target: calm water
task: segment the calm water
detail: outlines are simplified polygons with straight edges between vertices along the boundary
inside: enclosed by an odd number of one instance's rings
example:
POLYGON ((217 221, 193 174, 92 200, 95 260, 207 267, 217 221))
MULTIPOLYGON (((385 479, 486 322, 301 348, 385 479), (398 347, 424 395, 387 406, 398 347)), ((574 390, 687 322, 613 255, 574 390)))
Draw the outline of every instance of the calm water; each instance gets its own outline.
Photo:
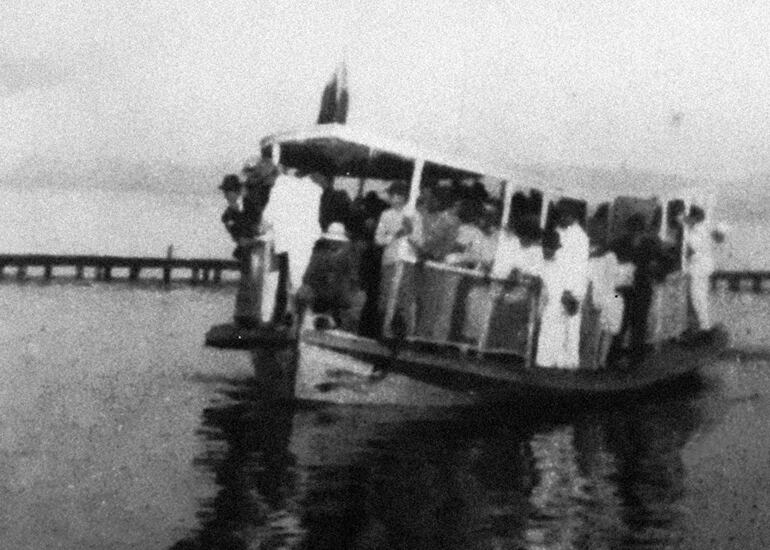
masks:
POLYGON ((715 316, 728 324, 742 353, 731 353, 707 367, 697 384, 683 392, 662 392, 647 398, 589 410, 486 410, 420 411, 383 408, 298 408, 274 406, 250 383, 253 367, 248 353, 209 350, 201 344, 207 327, 231 317, 233 291, 98 284, 0 283, 4 315, 0 333, 0 547, 18 549, 72 548, 201 549, 291 548, 539 549, 596 548, 770 548, 770 473, 768 469, 770 406, 770 298, 723 294, 715 297, 715 316))

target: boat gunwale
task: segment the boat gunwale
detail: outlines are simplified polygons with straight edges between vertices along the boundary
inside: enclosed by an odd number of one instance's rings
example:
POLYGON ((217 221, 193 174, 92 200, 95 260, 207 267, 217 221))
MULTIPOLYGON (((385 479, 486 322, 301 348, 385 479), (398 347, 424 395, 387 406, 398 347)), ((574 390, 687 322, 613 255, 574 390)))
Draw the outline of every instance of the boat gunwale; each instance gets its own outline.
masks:
POLYGON ((393 348, 373 339, 333 330, 305 330, 300 336, 300 341, 307 346, 313 346, 347 355, 355 356, 371 361, 380 368, 408 375, 416 367, 463 376, 484 384, 500 384, 559 394, 607 394, 641 390, 669 380, 681 377, 698 369, 703 358, 710 353, 718 353, 724 347, 714 343, 695 346, 684 342, 672 341, 661 345, 639 360, 623 368, 616 365, 598 369, 572 369, 548 368, 539 366, 525 367, 520 357, 517 365, 503 365, 500 360, 487 357, 449 357, 440 354, 416 351, 406 348, 393 348), (660 363, 667 364, 666 368, 659 367, 660 363), (665 356, 666 361, 658 361, 665 356))

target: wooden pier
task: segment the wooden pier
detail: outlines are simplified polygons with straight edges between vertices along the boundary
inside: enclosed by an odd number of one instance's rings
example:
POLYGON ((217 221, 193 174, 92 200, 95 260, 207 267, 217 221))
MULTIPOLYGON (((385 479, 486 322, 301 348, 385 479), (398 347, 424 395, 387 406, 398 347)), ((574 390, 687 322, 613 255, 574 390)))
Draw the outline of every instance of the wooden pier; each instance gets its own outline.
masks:
POLYGON ((30 268, 42 268, 42 277, 47 280, 54 278, 54 270, 60 271, 64 268, 71 272, 74 267, 74 278, 84 279, 88 270, 94 280, 109 281, 120 279, 137 282, 143 274, 147 275, 152 270, 156 273, 160 272, 163 284, 170 284, 172 280, 179 280, 180 275, 192 284, 205 283, 223 283, 223 272, 239 272, 239 264, 236 260, 216 259, 174 258, 169 255, 165 258, 157 257, 139 257, 84 255, 14 254, 0 254, 0 278, 5 277, 7 268, 15 269, 16 278, 22 280, 28 277, 30 268))
POLYGON ((765 291, 765 281, 770 281, 770 271, 755 270, 716 270, 711 277, 711 283, 712 289, 716 289, 720 283, 725 284, 728 291, 736 292, 751 291, 755 293, 759 293, 765 291))
MULTIPOLYGON (((158 257, 140 257, 85 255, 17 254, 0 254, 0 279, 5 277, 9 268, 15 271, 16 278, 22 280, 28 277, 30 268, 42 268, 42 277, 47 280, 54 278, 54 270, 74 269, 74 278, 79 279, 86 278, 88 269, 94 280, 106 281, 119 280, 138 281, 143 274, 151 271, 160 272, 163 283, 168 285, 173 280, 186 280, 193 284, 204 283, 218 284, 223 282, 223 272, 238 273, 241 268, 236 260, 224 259, 175 258, 169 254, 166 258, 158 257)), ((711 277, 712 290, 721 287, 733 292, 749 291, 759 293, 770 289, 770 282, 766 286, 765 281, 770 281, 770 271, 755 270, 716 270, 711 277)))

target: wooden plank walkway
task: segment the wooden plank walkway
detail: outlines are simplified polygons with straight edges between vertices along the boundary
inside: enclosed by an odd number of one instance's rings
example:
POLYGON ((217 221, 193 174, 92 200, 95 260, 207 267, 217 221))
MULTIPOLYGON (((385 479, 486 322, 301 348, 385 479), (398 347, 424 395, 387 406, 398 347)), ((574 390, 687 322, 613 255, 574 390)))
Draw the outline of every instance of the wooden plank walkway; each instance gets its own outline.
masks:
POLYGON ((152 269, 162 271, 162 279, 165 285, 177 279, 181 272, 186 275, 185 279, 194 284, 201 283, 223 283, 223 272, 239 272, 239 264, 236 260, 218 259, 140 257, 84 255, 16 254, 0 254, 0 278, 4 278, 6 268, 15 268, 16 279, 26 279, 29 268, 43 268, 43 279, 50 279, 54 277, 54 268, 75 268, 75 279, 84 279, 87 269, 91 270, 94 280, 110 281, 118 277, 114 270, 123 268, 129 281, 138 281, 142 273, 152 269))

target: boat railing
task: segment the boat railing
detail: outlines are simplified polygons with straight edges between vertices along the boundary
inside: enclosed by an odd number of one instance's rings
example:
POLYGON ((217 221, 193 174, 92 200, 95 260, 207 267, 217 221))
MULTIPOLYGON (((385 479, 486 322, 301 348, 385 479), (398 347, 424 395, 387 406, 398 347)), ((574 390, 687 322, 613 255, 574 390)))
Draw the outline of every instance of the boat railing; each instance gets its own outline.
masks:
MULTIPOLYGON (((537 277, 522 274, 508 279, 496 279, 481 271, 430 261, 417 261, 403 260, 397 272, 394 290, 397 294, 399 285, 414 284, 414 321, 405 340, 415 343, 457 348, 465 352, 516 356, 529 363, 534 345, 540 284, 537 277)), ((392 310, 387 312, 386 318, 392 318, 392 310)), ((395 303, 391 302, 388 307, 395 308, 395 303)))

